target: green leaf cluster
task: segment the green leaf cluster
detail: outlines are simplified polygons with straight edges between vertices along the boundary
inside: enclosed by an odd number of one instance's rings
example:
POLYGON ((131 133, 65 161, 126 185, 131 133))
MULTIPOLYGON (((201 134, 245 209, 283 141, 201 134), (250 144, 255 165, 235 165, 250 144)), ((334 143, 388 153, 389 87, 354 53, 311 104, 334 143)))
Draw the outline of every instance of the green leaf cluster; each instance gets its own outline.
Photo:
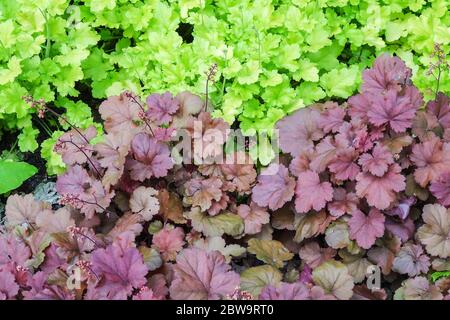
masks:
MULTIPOLYGON (((0 1, 0 127, 9 130, 20 130, 19 145, 21 151, 32 151, 39 147, 36 138, 40 131, 32 119, 34 111, 27 106, 21 97, 30 93, 36 100, 42 98, 56 106, 77 126, 85 127, 93 123, 90 107, 98 107, 80 91, 82 86, 95 99, 101 99, 129 89, 143 96, 153 92, 190 90, 200 94, 205 94, 206 72, 214 62, 219 66, 215 81, 209 88, 210 96, 216 107, 214 114, 231 123, 238 120, 244 132, 250 134, 256 130, 270 130, 276 121, 294 110, 323 99, 348 97, 358 89, 361 72, 383 51, 398 54, 414 71, 413 81, 423 92, 435 87, 435 78, 426 75, 435 43, 441 43, 446 53, 450 53, 450 29, 449 0, 424 1, 420 0, 219 0, 198 0, 18 0, 0 1)), ((41 153, 49 162, 49 172, 59 172, 60 165, 47 142, 41 153)), ((450 74, 444 72, 439 89, 448 93, 450 89, 450 74)))

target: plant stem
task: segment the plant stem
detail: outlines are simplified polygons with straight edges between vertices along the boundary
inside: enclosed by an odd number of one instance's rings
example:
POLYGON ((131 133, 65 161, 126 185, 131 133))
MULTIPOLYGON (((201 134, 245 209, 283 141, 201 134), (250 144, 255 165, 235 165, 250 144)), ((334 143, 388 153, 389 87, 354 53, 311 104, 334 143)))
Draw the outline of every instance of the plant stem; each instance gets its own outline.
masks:
POLYGON ((206 97, 205 104, 205 112, 207 112, 208 106, 208 96, 209 82, 209 78, 208 76, 206 82, 205 97, 206 97))
POLYGON ((39 10, 43 16, 45 20, 46 36, 45 56, 45 58, 49 58, 50 54, 51 47, 50 34, 50 30, 49 28, 47 15, 44 11, 39 8, 39 10))
POLYGON ((75 143, 73 141, 69 140, 60 140, 61 143, 70 143, 74 146, 81 152, 82 152, 93 168, 96 172, 99 178, 102 178, 103 176, 94 164, 90 158, 84 151, 84 150, 75 143))
POLYGON ((78 128, 68 121, 66 117, 56 112, 50 108, 48 106, 44 105, 44 108, 55 116, 59 119, 59 118, 63 120, 65 122, 73 129, 85 140, 88 145, 90 142, 78 128))
MULTIPOLYGON (((139 101, 131 94, 129 95, 132 100, 133 98, 133 100, 140 108, 143 113, 145 113, 145 110, 139 101)), ((153 136, 154 136, 154 133, 150 125, 145 118, 143 120, 146 124, 150 130, 153 136)))
POLYGON ((440 65, 438 65, 438 72, 437 81, 435 95, 435 100, 437 100, 439 89, 440 84, 441 70, 440 65))

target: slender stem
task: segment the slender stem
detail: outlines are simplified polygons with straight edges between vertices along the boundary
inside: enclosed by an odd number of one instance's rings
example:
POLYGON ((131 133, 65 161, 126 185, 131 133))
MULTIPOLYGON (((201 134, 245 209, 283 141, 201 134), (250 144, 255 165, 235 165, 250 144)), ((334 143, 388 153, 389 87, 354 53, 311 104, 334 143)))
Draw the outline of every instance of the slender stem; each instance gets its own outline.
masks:
POLYGON ((78 128, 68 121, 66 117, 56 112, 50 108, 48 106, 44 105, 44 108, 48 111, 54 115, 58 118, 60 118, 65 122, 73 129, 84 139, 87 144, 91 143, 90 142, 78 128))
POLYGON ((440 65, 438 65, 438 74, 436 87, 435 96, 435 100, 437 100, 439 89, 440 84, 441 70, 440 65))
POLYGON ((207 112, 208 106, 208 102, 209 86, 209 77, 208 75, 206 82, 205 97, 206 97, 205 104, 205 112, 207 112))
POLYGON ((9 151, 8 154, 9 155, 11 155, 17 145, 18 141, 18 139, 16 139, 9 151))
POLYGON ((38 122, 44 130, 49 137, 53 136, 52 135, 52 133, 50 129, 46 123, 39 118, 37 118, 38 122))
MULTIPOLYGON (((140 107, 141 111, 145 113, 145 110, 141 103, 131 94, 129 95, 132 100, 140 107)), ((146 119, 144 117, 143 120, 146 124, 150 130, 153 136, 154 136, 154 133, 150 125, 146 119)))
POLYGON ((81 232, 78 231, 75 233, 84 237, 93 243, 97 248, 101 246, 93 239, 87 235, 81 232))
POLYGON ((81 152, 82 152, 93 168, 96 172, 98 176, 98 177, 102 178, 103 176, 99 171, 90 158, 84 151, 84 150, 75 143, 73 141, 69 140, 60 140, 61 143, 70 143, 74 146, 81 152))
POLYGON ((95 276, 98 281, 100 278, 94 270, 90 267, 88 267, 89 271, 95 276))
POLYGON ((257 40, 258 42, 258 52, 259 66, 260 70, 262 68, 261 51, 261 47, 260 36, 259 32, 255 25, 253 27, 255 31, 257 40))
POLYGON ((95 197, 94 195, 94 197, 96 201, 97 202, 93 202, 82 200, 82 202, 87 204, 99 206, 98 207, 109 214, 114 214, 114 213, 108 210, 99 204, 98 203, 95 197))
POLYGON ((205 107, 204 109, 206 113, 208 108, 209 92, 209 82, 212 81, 214 82, 214 78, 216 73, 217 65, 215 64, 213 64, 206 73, 207 78, 206 81, 205 95, 206 99, 205 103, 205 107))
POLYGON ((49 28, 47 14, 44 12, 39 7, 39 10, 43 16, 45 20, 46 26, 45 25, 46 31, 46 41, 45 54, 45 58, 49 58, 50 54, 51 47, 50 36, 50 30, 49 28))

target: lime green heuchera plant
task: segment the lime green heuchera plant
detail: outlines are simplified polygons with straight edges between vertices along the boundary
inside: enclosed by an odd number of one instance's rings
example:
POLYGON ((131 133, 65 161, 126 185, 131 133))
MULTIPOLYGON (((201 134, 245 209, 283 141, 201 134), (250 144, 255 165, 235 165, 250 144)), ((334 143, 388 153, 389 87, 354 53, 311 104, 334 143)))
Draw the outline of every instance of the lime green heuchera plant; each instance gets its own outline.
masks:
MULTIPOLYGON (((216 108, 213 115, 222 117, 229 123, 239 120, 240 126, 248 135, 257 130, 271 130, 275 122, 292 111, 317 101, 332 97, 345 99, 358 89, 361 70, 371 64, 375 56, 382 51, 396 52, 414 72, 413 81, 426 94, 434 82, 432 78, 426 76, 434 43, 442 43, 444 53, 450 53, 450 16, 445 14, 449 5, 449 0, 424 1, 322 0, 317 1, 289 0, 227 0, 218 2, 190 0, 172 1, 150 0, 38 0, 34 1, 18 0, 0 2, 0 125, 3 130, 20 130, 19 143, 21 151, 32 151, 38 148, 36 138, 41 127, 61 125, 66 130, 66 123, 59 124, 51 120, 32 120, 32 114, 20 97, 29 95, 55 105, 74 125, 85 128, 93 124, 89 101, 79 90, 84 87, 98 100, 130 89, 142 97, 153 92, 168 90, 175 93, 186 90, 205 95, 205 72, 214 62, 219 66, 215 81, 210 88, 210 97, 216 108)), ((62 172, 62 161, 49 151, 58 134, 47 131, 51 139, 43 143, 42 156, 47 159, 50 173, 62 172)), ((443 74, 440 91, 447 92, 450 88, 449 74, 443 74)))

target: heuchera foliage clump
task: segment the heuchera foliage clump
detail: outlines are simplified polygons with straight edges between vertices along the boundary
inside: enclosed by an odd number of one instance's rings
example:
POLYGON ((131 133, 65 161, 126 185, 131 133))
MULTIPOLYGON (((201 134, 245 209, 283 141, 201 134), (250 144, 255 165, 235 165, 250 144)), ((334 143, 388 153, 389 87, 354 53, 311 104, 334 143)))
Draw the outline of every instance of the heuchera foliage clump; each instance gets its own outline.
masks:
POLYGON ((450 270, 450 113, 449 98, 441 93, 425 105, 420 92, 410 82, 411 72, 399 58, 383 55, 378 58, 371 69, 364 71, 361 92, 343 105, 331 102, 313 105, 280 120, 277 125, 283 155, 258 174, 245 149, 231 151, 231 158, 246 160, 222 163, 198 162, 195 146, 200 144, 208 160, 218 132, 226 140, 229 127, 222 119, 212 119, 207 106, 199 97, 187 92, 174 96, 169 93, 152 95, 144 102, 130 92, 108 98, 99 106, 106 134, 99 138, 93 127, 82 130, 74 128, 59 138, 55 148, 69 168, 56 182, 62 205, 55 208, 28 195, 13 195, 7 201, 5 222, 0 235, 0 299, 388 299, 449 299, 449 281, 445 277, 437 280, 430 274, 450 270), (188 144, 194 144, 193 161, 178 161, 177 144, 173 136, 185 131, 188 144), (367 275, 378 275, 381 281, 366 282, 367 275))
POLYGON ((252 193, 252 199, 258 205, 272 210, 272 227, 284 230, 292 230, 296 253, 298 247, 304 273, 312 268, 313 283, 326 281, 331 287, 339 272, 348 277, 346 295, 336 298, 349 298, 356 295, 384 298, 397 288, 395 299, 437 298, 448 297, 448 280, 437 285, 429 282, 426 277, 430 272, 449 270, 450 244, 450 124, 450 99, 439 91, 434 99, 425 104, 421 94, 411 82, 411 71, 401 59, 386 54, 377 58, 372 68, 363 72, 361 91, 342 105, 332 102, 313 105, 284 118, 277 123, 281 149, 284 153, 280 162, 267 167, 268 176, 263 170, 252 193), (368 290, 364 283, 369 265, 378 265, 382 274, 382 290, 368 290))

